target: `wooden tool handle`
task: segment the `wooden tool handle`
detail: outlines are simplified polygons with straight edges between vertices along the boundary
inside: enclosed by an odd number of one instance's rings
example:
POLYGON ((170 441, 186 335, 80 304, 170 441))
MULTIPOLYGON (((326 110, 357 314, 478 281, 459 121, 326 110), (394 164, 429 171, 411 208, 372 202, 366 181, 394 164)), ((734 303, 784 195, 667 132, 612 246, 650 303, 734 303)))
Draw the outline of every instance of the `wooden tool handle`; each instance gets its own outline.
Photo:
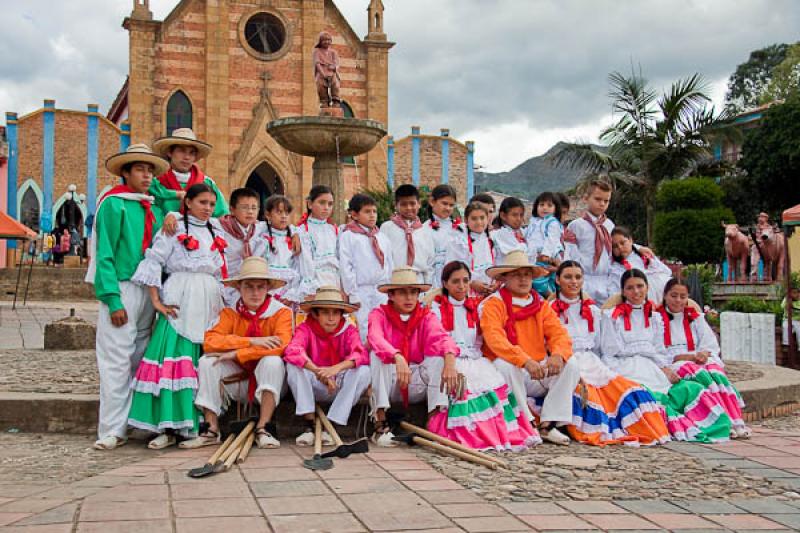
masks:
POLYGON ((238 446, 234 447, 232 451, 225 461, 224 464, 224 469, 225 471, 229 470, 236 461, 243 449, 245 441, 238 444, 238 446))
POLYGON ((242 463, 245 461, 251 450, 255 439, 255 433, 252 431, 245 442, 245 443, 242 451, 237 459, 237 463, 242 463))
POLYGON ((496 462, 487 460, 465 452, 451 448, 442 444, 421 437, 415 436, 413 440, 415 444, 433 449, 445 455, 447 455, 467 461, 485 466, 491 469, 496 470, 499 466, 496 462))
POLYGON ((231 433, 225 440, 218 448, 214 454, 211 457, 208 462, 208 463, 213 465, 225 452, 233 441, 235 436, 231 433))
POLYGON ((321 433, 322 429, 321 424, 321 420, 319 417, 315 417, 314 456, 321 455, 322 451, 321 433))
POLYGON ((507 469, 510 467, 506 461, 467 447, 456 442, 404 421, 400 423, 400 427, 405 430, 416 434, 427 439, 434 441, 449 447, 495 463, 507 469))
POLYGON ((320 407, 316 404, 316 411, 318 416, 321 420, 326 429, 333 439, 337 447, 342 446, 343 442, 334 427, 320 407))
POLYGON ((255 422, 251 420, 239 434, 238 434, 233 442, 220 459, 226 462, 226 464, 231 455, 241 447, 242 443, 246 440, 248 436, 253 430, 255 426, 255 422))

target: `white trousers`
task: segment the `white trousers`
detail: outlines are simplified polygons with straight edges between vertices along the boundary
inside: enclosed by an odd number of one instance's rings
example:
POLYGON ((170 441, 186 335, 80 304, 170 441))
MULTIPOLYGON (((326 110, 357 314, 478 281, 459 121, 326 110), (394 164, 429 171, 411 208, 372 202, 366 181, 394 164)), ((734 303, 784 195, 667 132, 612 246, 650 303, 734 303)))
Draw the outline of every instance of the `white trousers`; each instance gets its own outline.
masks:
POLYGON ((122 438, 126 437, 127 421, 132 399, 131 382, 142 358, 149 339, 154 318, 154 311, 147 289, 123 280, 119 284, 121 300, 128 317, 127 323, 119 328, 112 324, 109 309, 106 304, 100 303, 96 333, 96 353, 100 384, 100 399, 98 429, 98 437, 101 439, 112 436, 122 438))
MULTIPOLYGON (((428 413, 439 407, 448 407, 448 395, 440 390, 441 376, 445 360, 441 357, 425 357, 421 364, 409 364, 412 375, 408 390, 409 403, 418 403, 427 398, 428 413)), ((377 409, 387 409, 391 406, 391 402, 397 403, 402 401, 401 389, 397 386, 396 367, 394 363, 383 363, 375 354, 370 353, 370 362, 372 393, 372 407, 371 412, 372 416, 377 409)))
POLYGON ((287 367, 287 381, 296 403, 296 415, 300 416, 315 412, 315 405, 316 401, 327 402, 332 402, 327 414, 328 419, 339 425, 347 425, 352 408, 359 400, 370 384, 370 367, 364 366, 346 370, 336 375, 337 390, 332 393, 316 377, 311 371, 289 363, 287 367))
POLYGON ((361 307, 355 313, 355 315, 362 343, 366 345, 368 328, 368 318, 371 311, 380 305, 387 303, 388 299, 387 295, 382 293, 377 290, 376 286, 372 285, 361 285, 357 287, 355 296, 361 307))
POLYGON ((562 370, 558 375, 538 380, 532 379, 529 373, 523 368, 518 367, 498 357, 494 362, 495 366, 504 378, 511 389, 520 405, 528 411, 529 420, 533 420, 533 416, 527 406, 527 397, 545 397, 540 416, 540 422, 549 422, 572 423, 572 397, 580 378, 580 367, 573 358, 568 359, 562 370))
MULTIPOLYGON (((210 410, 218 416, 225 410, 230 401, 247 401, 249 381, 245 380, 235 383, 223 384, 222 380, 226 377, 242 372, 242 368, 236 363, 232 361, 226 361, 215 364, 217 357, 202 356, 199 361, 198 368, 198 391, 195 400, 196 407, 210 410)), ((273 356, 267 356, 260 359, 255 369, 255 376, 257 384, 255 395, 256 400, 260 403, 262 392, 267 391, 272 392, 277 408, 283 391, 285 374, 284 363, 281 357, 273 356)))

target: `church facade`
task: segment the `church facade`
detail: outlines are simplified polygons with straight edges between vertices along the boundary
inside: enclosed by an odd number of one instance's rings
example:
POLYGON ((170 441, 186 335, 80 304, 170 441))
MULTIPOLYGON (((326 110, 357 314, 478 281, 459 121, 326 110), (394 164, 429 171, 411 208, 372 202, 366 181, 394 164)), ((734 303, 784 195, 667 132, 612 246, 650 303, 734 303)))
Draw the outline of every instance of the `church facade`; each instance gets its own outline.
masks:
MULTIPOLYGON (((266 123, 281 117, 319 114, 319 107, 311 55, 321 31, 330 33, 340 58, 341 94, 345 116, 373 119, 388 125, 388 75, 390 43, 383 30, 384 10, 381 0, 370 0, 366 11, 369 21, 369 33, 362 39, 355 33, 332 0, 235 0, 221 1, 181 0, 163 21, 154 21, 147 0, 134 0, 133 10, 123 23, 130 36, 130 75, 125 99, 132 142, 149 142, 179 127, 192 127, 200 138, 213 145, 213 152, 200 166, 227 193, 236 188, 248 186, 260 192, 263 197, 276 193, 287 194, 296 206, 302 205, 303 193, 311 187, 311 159, 291 154, 277 144, 266 132, 266 123)), ((345 162, 343 175, 346 197, 360 188, 380 186, 387 179, 386 139, 367 154, 345 162)))

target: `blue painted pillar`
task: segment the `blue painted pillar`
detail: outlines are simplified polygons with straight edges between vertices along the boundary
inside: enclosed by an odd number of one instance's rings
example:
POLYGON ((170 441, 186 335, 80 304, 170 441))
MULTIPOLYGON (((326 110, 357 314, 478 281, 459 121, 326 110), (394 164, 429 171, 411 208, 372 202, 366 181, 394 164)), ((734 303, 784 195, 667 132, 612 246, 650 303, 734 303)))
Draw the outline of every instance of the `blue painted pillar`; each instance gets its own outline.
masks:
MULTIPOLYGON (((18 160, 19 156, 18 147, 17 120, 17 114, 12 112, 6 112, 6 133, 8 146, 7 177, 7 213, 14 219, 18 219, 17 206, 18 176, 18 160)), ((16 249, 16 240, 7 240, 7 247, 10 249, 16 249)))
POLYGON ((42 178, 43 186, 43 201, 40 226, 42 232, 50 232, 53 228, 53 216, 54 168, 55 136, 55 100, 44 100, 43 127, 43 145, 42 149, 43 163, 42 168, 43 174, 42 178))
POLYGON ((475 149, 474 145, 474 141, 466 141, 467 153, 466 165, 467 181, 467 197, 464 201, 468 201, 474 194, 474 153, 475 149))
POLYGON ((125 152, 130 145, 130 139, 131 131, 130 124, 127 120, 122 122, 120 126, 120 152, 125 152))
MULTIPOLYGON (((99 123, 98 104, 88 104, 87 127, 87 190, 86 194, 87 212, 87 221, 93 221, 94 219, 97 190, 98 152, 98 127, 99 123)), ((87 236, 91 234, 91 229, 90 225, 86 224, 87 236)))
POLYGON ((413 185, 418 187, 420 183, 420 150, 421 140, 419 136, 420 134, 420 126, 412 126, 412 181, 413 185))
POLYGON ((441 183, 446 184, 449 182, 449 129, 441 129, 441 150, 442 168, 441 183))
POLYGON ((388 187, 393 190, 394 188, 394 162, 395 148, 394 143, 393 136, 389 136, 387 140, 387 179, 388 187))

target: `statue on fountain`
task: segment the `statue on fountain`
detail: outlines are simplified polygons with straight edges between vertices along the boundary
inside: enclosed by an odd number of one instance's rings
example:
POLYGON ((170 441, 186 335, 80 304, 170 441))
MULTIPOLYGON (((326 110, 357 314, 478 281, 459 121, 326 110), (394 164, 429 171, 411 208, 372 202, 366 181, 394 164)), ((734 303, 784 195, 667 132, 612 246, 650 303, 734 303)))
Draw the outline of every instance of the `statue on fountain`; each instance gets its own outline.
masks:
POLYGON ((313 51, 313 56, 315 80, 320 101, 321 115, 336 116, 342 116, 339 93, 340 88, 339 65, 339 57, 336 51, 331 47, 333 37, 327 32, 322 31, 313 51))

